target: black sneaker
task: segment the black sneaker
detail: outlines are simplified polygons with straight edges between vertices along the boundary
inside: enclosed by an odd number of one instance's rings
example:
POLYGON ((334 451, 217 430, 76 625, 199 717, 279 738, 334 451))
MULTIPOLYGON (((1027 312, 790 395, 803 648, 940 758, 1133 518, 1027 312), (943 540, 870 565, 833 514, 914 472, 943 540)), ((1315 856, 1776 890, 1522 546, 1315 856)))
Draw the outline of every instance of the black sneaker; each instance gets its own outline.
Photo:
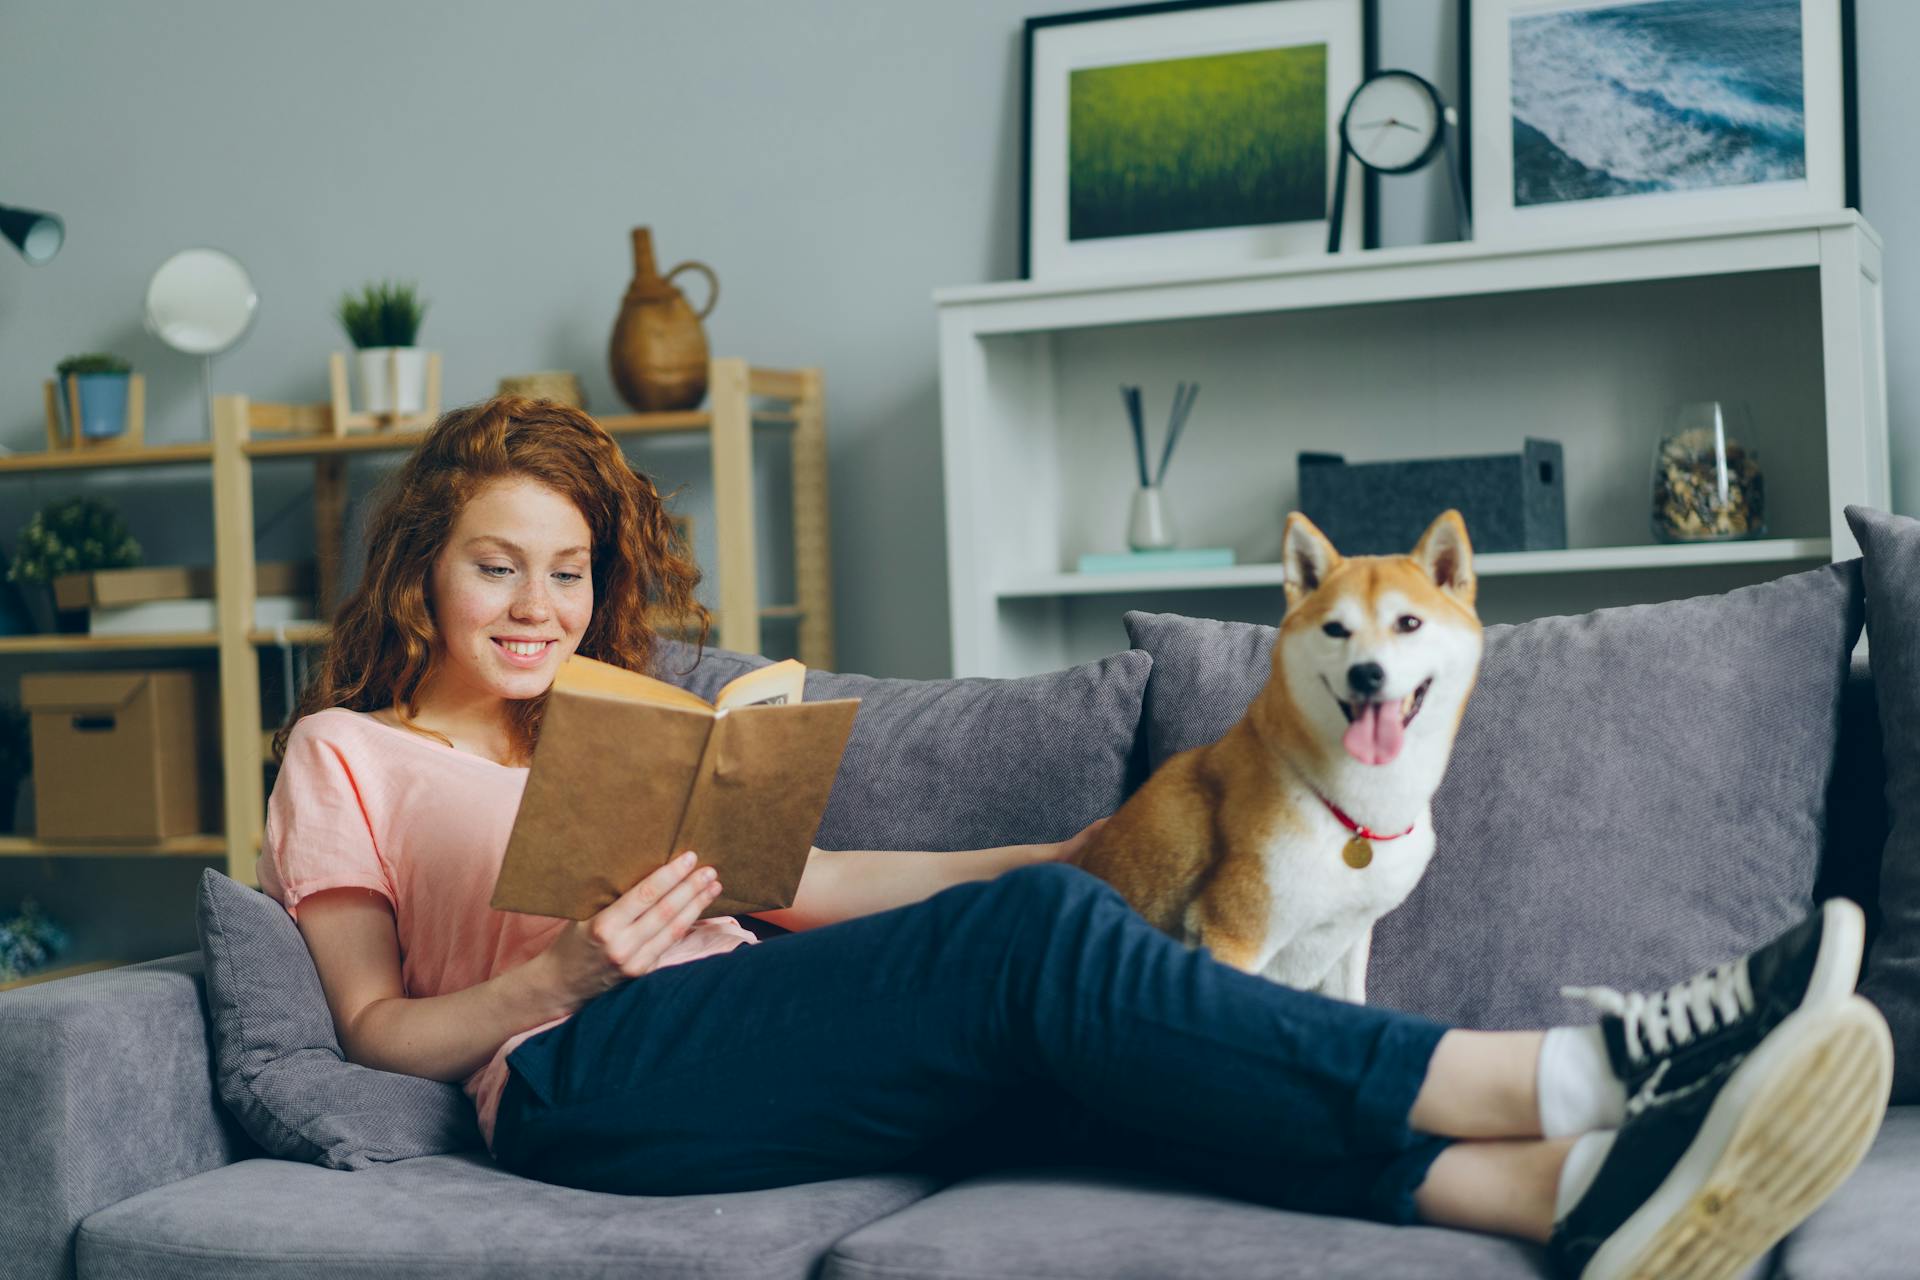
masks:
POLYGON ((1625 1085, 1630 1116, 1649 1090, 1670 1094, 1723 1067, 1728 1059, 1751 1050, 1780 1022, 1800 1008, 1837 1003, 1855 991, 1864 943, 1864 917, 1858 905, 1836 897, 1771 942, 1742 959, 1710 969, 1663 992, 1623 994, 1608 988, 1563 988, 1563 996, 1585 999, 1602 1010, 1601 1028, 1613 1070, 1625 1085))
POLYGON ((1892 1073, 1892 1039, 1880 1012, 1860 996, 1849 995, 1836 1002, 1809 1003, 1784 1018, 1752 1049, 1732 1048, 1719 1062, 1669 1090, 1656 1077, 1642 1090, 1589 1187, 1553 1231, 1547 1253, 1557 1276, 1595 1280, 1732 1280, 1808 1216, 1844 1181, 1870 1147, 1886 1108, 1892 1073))

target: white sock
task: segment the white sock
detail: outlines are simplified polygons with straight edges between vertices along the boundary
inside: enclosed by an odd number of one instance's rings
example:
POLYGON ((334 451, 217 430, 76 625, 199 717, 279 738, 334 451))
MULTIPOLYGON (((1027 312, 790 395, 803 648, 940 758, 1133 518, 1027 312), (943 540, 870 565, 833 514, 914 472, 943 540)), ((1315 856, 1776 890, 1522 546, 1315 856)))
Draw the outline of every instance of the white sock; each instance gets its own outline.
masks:
POLYGON ((1626 1098, 1624 1086, 1611 1067, 1599 1025, 1557 1027, 1546 1031, 1537 1066, 1537 1091, 1542 1135, 1549 1138, 1579 1134, 1594 1130, 1617 1128, 1624 1120, 1626 1098))
POLYGON ((1556 1223, 1564 1219, 1591 1185, 1612 1145, 1616 1135, 1614 1130, 1597 1130, 1586 1133, 1577 1140, 1569 1151, 1560 1174, 1555 1203, 1554 1219, 1556 1223))

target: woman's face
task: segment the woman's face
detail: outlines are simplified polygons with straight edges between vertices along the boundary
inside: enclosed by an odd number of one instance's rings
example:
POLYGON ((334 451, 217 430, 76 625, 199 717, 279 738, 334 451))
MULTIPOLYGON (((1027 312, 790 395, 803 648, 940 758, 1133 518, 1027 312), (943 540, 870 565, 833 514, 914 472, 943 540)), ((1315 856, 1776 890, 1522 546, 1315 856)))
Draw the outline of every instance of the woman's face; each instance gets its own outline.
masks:
POLYGON ((563 494, 529 477, 514 477, 489 483, 466 504, 433 568, 430 601, 444 649, 444 666, 436 681, 438 694, 458 701, 533 698, 546 691, 587 627, 593 609, 589 527, 578 509, 563 494))

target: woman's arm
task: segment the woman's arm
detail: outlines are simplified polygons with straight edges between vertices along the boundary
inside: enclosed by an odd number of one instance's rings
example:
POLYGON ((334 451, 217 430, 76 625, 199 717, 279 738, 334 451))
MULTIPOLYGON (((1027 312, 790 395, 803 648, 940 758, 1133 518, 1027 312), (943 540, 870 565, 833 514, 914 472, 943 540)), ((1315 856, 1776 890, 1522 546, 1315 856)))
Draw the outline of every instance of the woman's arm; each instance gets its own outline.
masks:
POLYGON ((549 952, 480 984, 443 996, 411 998, 404 995, 393 910, 383 897, 364 889, 332 889, 313 894, 299 904, 298 926, 313 956, 343 1050, 350 1061, 373 1068, 458 1083, 483 1066, 509 1037, 573 1011, 546 971, 549 952))
POLYGON ((541 954, 480 984, 440 996, 406 997, 393 909, 385 897, 363 889, 334 889, 312 894, 301 903, 297 922, 316 964, 342 1046, 351 1061, 371 1067, 458 1083, 484 1065, 511 1036, 572 1013, 598 995, 652 970, 666 950, 687 932, 720 888, 709 870, 684 857, 656 869, 590 918, 566 925, 541 954))
POLYGON ((1107 819, 1100 819, 1066 841, 951 852, 907 851, 830 851, 812 848, 792 907, 752 915, 795 932, 918 902, 947 887, 968 881, 992 879, 1012 868, 1050 861, 1074 861, 1090 835, 1107 819))

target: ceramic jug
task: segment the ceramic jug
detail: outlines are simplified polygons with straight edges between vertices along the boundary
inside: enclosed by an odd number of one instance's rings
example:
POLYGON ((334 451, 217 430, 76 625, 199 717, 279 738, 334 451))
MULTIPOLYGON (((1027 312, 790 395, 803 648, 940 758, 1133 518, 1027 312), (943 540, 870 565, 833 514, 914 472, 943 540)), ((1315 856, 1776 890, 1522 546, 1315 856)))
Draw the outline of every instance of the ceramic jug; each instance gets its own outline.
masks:
POLYGON ((609 355, 611 377, 622 397, 638 412, 654 412, 687 409, 699 406, 707 390, 709 351, 701 321, 717 303, 718 284, 713 272, 702 263, 687 260, 662 277, 656 269, 649 227, 636 227, 632 232, 634 275, 626 293, 612 333, 609 355), (688 269, 706 276, 710 293, 705 308, 696 313, 672 280, 688 269))

